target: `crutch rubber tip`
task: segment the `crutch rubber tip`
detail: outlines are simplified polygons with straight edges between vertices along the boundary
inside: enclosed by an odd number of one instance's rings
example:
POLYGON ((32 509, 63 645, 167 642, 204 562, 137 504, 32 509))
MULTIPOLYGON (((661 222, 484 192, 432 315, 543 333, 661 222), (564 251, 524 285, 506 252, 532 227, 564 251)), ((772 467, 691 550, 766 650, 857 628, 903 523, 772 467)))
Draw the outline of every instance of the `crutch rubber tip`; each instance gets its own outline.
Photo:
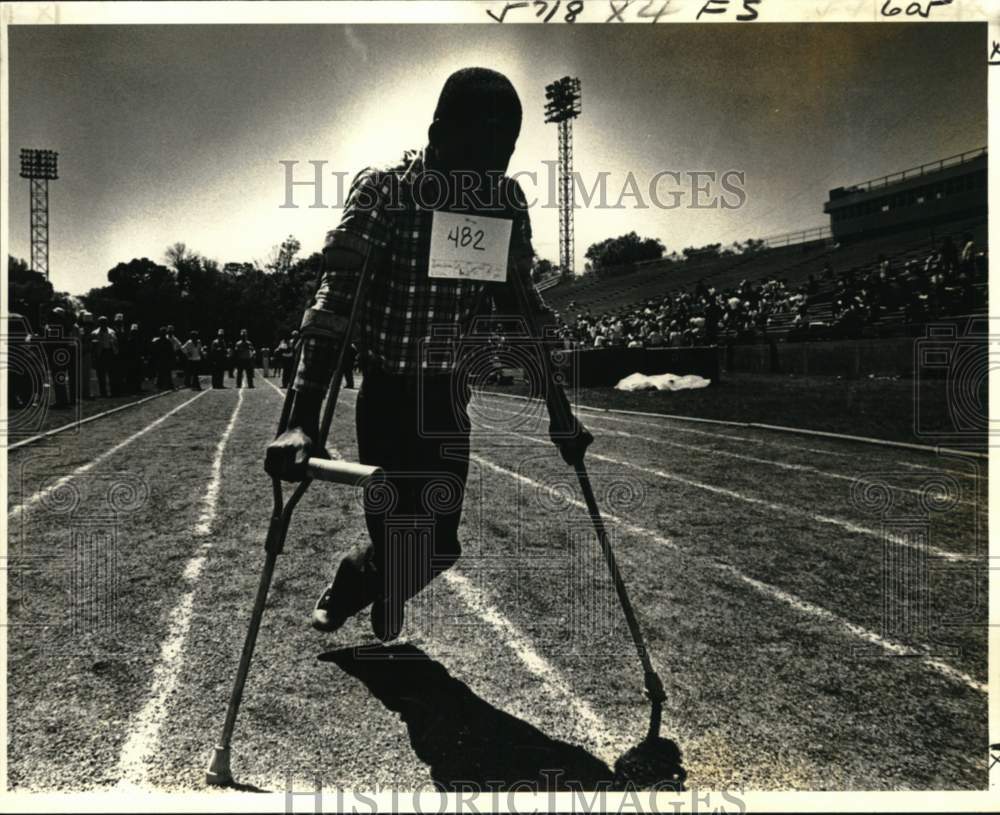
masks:
POLYGON ((227 786, 232 785, 233 779, 230 767, 230 749, 226 747, 217 746, 214 750, 206 775, 206 784, 213 786, 227 786))

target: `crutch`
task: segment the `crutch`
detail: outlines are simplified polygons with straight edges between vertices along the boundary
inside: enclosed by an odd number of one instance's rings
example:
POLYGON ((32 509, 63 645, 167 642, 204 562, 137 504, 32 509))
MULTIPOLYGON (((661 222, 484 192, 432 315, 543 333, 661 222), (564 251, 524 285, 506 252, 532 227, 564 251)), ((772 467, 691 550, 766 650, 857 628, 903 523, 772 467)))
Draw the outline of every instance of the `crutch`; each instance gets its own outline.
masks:
MULTIPOLYGON (((254 605, 224 723, 220 740, 215 748, 206 773, 206 783, 216 786, 229 786, 234 783, 230 765, 231 740, 277 558, 282 551, 293 511, 313 480, 362 487, 384 476, 380 468, 347 462, 310 457, 307 464, 307 477, 299 483, 285 504, 280 478, 272 478, 273 499, 274 503, 265 544, 266 555, 254 605)), ((367 280, 370 254, 370 249, 362 267, 353 301, 346 334, 339 350, 335 374, 329 386, 319 437, 315 442, 324 450, 339 393, 347 347, 350 343, 367 280)), ((286 392, 276 437, 287 429, 294 398, 294 390, 290 385, 286 392)), ((301 346, 295 360, 301 356, 301 346)))
MULTIPOLYGON (((582 456, 574 465, 587 507, 595 528, 606 563, 644 672, 645 690, 651 704, 651 716, 646 741, 652 741, 658 738, 661 724, 663 702, 667 699, 662 683, 651 662, 645 642, 617 564, 616 559, 601 516, 582 456)), ((539 348, 546 389, 548 408, 557 430, 565 431, 571 428, 570 406, 561 385, 555 381, 552 370, 552 360, 543 343, 539 348)), ((542 328, 537 315, 531 306, 524 279, 515 270, 509 275, 520 310, 525 316, 533 336, 542 339, 542 328)))

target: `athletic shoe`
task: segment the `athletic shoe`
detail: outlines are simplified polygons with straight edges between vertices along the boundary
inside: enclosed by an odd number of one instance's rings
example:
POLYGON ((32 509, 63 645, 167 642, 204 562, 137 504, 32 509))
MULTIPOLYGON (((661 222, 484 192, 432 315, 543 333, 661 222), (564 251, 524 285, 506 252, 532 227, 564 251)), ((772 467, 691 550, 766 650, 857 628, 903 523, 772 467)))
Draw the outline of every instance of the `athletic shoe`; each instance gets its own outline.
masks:
POLYGON ((331 632, 341 627, 347 619, 365 609, 377 595, 381 581, 372 561, 371 545, 359 545, 342 558, 333 581, 325 590, 317 602, 312 615, 312 626, 320 631, 331 632))
POLYGON ((316 603, 312 616, 312 627, 317 630, 329 633, 338 630, 346 621, 347 617, 337 611, 334 607, 334 586, 331 582, 326 588, 316 603))

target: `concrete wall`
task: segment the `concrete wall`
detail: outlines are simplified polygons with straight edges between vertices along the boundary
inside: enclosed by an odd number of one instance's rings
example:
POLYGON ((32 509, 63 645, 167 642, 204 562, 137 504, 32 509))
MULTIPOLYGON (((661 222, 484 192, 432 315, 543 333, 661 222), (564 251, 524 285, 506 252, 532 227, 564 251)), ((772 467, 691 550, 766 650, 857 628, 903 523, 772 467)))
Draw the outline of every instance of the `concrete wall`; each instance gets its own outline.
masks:
POLYGON ((913 376, 916 339, 910 338, 814 342, 810 343, 777 343, 770 345, 736 345, 720 351, 725 372, 791 374, 856 378, 869 376, 913 376))

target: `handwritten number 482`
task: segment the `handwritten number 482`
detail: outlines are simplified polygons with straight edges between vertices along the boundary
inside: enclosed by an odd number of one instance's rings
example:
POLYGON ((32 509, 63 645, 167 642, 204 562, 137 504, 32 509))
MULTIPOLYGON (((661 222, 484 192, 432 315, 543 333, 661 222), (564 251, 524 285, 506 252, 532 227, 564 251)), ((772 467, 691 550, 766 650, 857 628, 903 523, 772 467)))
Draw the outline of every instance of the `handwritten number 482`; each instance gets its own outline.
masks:
POLYGON ((447 239, 453 243, 456 248, 461 247, 463 248, 471 246, 472 250, 485 251, 485 247, 482 243, 485 237, 485 232, 477 229, 474 233, 469 226, 464 226, 460 229, 456 227, 448 232, 447 239))

